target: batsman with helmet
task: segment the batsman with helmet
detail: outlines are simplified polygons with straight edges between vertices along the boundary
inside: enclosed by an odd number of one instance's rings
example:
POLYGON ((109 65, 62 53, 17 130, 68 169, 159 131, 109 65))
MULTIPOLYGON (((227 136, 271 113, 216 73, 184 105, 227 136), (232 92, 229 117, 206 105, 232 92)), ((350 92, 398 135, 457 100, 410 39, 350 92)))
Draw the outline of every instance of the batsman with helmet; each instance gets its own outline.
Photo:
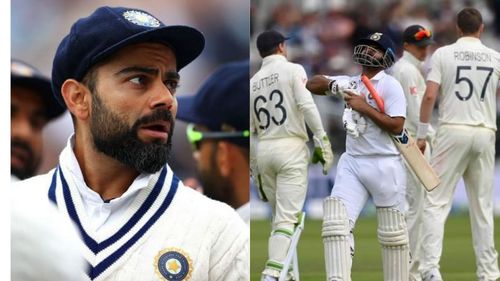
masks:
POLYGON ((406 105, 403 91, 398 81, 383 71, 393 65, 395 58, 393 41, 386 35, 376 32, 360 40, 355 44, 353 58, 355 63, 362 66, 362 74, 355 76, 331 76, 315 75, 307 84, 307 88, 316 95, 340 95, 344 98, 347 108, 344 112, 344 123, 347 131, 346 148, 339 161, 335 183, 331 195, 324 200, 324 218, 322 232, 325 254, 327 280, 351 280, 351 269, 354 252, 354 243, 353 232, 356 220, 369 197, 371 197, 376 207, 378 223, 378 240, 382 247, 384 276, 384 281, 397 281, 408 280, 410 260, 407 228, 404 215, 406 180, 405 169, 400 153, 392 141, 390 135, 396 135, 402 132, 406 114, 406 105), (378 108, 377 103, 361 80, 362 75, 368 77, 383 101, 385 108, 378 108))

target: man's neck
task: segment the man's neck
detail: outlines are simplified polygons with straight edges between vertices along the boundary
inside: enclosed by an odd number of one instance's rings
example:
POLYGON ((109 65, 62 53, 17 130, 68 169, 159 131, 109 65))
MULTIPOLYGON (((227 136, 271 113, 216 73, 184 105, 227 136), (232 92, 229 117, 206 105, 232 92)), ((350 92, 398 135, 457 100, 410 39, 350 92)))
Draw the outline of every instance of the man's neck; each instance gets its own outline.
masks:
POLYGON ((362 70, 362 74, 366 76, 370 79, 384 69, 380 68, 370 67, 363 66, 362 70))
POLYGON ((139 174, 139 172, 133 168, 124 165, 115 159, 108 156, 101 152, 96 151, 91 141, 91 139, 81 135, 76 134, 74 150, 75 156, 78 162, 85 182, 91 189, 99 194, 103 200, 108 200, 119 197, 125 192, 139 174))
POLYGON ((478 39, 480 39, 481 34, 482 33, 478 31, 478 32, 467 34, 463 34, 463 32, 460 36, 461 38, 466 37, 472 37, 478 39))
POLYGON ((248 159, 246 163, 242 162, 238 162, 235 166, 236 166, 233 171, 233 175, 230 179, 234 189, 233 195, 234 195, 233 201, 230 205, 235 209, 236 209, 249 202, 250 197, 249 193, 249 189, 243 187, 248 187, 249 183, 248 179, 250 176, 249 172, 248 159))

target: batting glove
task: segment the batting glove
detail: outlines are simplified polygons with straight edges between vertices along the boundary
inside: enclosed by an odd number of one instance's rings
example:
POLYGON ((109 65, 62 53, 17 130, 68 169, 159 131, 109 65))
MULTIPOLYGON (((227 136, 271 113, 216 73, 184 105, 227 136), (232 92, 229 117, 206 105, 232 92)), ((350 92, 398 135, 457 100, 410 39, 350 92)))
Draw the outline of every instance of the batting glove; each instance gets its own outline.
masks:
POLYGON ((349 85, 349 83, 348 81, 340 80, 331 80, 328 85, 329 91, 327 91, 324 93, 328 96, 342 96, 342 98, 344 94, 344 90, 348 89, 349 85))
POLYGON ((323 174, 326 175, 330 169, 333 164, 333 154, 330 142, 325 133, 322 137, 314 136, 313 137, 314 142, 315 146, 312 158, 312 163, 315 164, 319 162, 323 167, 323 174))
POLYGON ((344 109, 344 110, 342 118, 343 122, 344 129, 346 130, 347 134, 351 135, 352 137, 357 138, 359 135, 359 131, 357 130, 357 126, 355 121, 353 119, 353 113, 354 111, 350 108, 348 107, 344 109))
POLYGON ((344 111, 342 118, 343 122, 344 129, 345 129, 347 133, 355 138, 359 137, 359 135, 365 132, 367 127, 367 123, 366 119, 362 116, 361 117, 360 113, 350 108, 345 108, 344 111))

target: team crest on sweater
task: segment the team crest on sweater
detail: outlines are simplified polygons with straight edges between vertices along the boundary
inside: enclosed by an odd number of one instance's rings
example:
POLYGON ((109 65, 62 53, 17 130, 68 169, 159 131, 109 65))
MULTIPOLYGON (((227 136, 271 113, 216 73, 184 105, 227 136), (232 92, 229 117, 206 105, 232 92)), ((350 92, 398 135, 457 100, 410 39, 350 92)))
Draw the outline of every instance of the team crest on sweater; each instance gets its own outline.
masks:
POLYGON ((190 280, 192 272, 192 261, 187 253, 182 250, 178 248, 167 248, 162 250, 156 255, 154 263, 155 271, 160 279, 160 280, 175 281, 186 281, 190 280))

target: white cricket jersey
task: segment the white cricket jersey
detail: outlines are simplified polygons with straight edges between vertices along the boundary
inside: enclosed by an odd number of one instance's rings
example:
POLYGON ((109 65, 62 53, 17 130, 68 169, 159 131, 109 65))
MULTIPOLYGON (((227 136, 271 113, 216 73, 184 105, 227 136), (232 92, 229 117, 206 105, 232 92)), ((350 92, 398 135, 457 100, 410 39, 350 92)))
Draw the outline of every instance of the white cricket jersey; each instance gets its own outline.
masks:
POLYGON ((426 79, 440 84, 439 113, 439 124, 456 124, 476 126, 480 126, 496 130, 496 93, 500 77, 500 53, 483 45, 479 39, 472 37, 462 37, 453 44, 442 47, 436 50, 431 59, 431 69, 426 79))
MULTIPOLYGON (((348 134, 346 138, 346 153, 356 156, 385 155, 400 155, 399 151, 394 144, 388 132, 378 127, 370 118, 366 117, 367 125, 366 131, 360 134, 359 137, 355 138, 348 134)), ((387 74, 382 70, 373 77, 370 80, 379 95, 384 102, 385 114, 392 117, 406 117, 406 104, 403 90, 399 82, 393 77, 387 74)), ((379 109, 361 80, 361 75, 351 77, 347 76, 324 76, 330 80, 349 81, 349 88, 354 89, 364 95, 368 104, 377 109, 379 109)))
POLYGON ((324 132, 319 113, 310 93, 306 88, 307 76, 305 70, 301 65, 288 62, 284 56, 280 55, 271 55, 264 58, 261 69, 252 77, 250 81, 251 93, 250 97, 251 115, 251 129, 256 132, 260 140, 281 138, 298 137, 307 141, 308 138, 304 121, 314 134, 320 135, 324 132))
POLYGON ((31 178, 14 184, 14 188, 37 193, 40 200, 51 200, 64 216, 75 223, 81 235, 80 247, 88 265, 88 271, 85 280, 129 281, 142 280, 182 280, 190 276, 190 280, 249 280, 249 229, 235 211, 226 204, 212 200, 193 190, 184 186, 167 164, 155 174, 146 174, 139 176, 129 188, 131 192, 127 195, 128 190, 119 198, 112 200, 118 202, 123 198, 125 203, 121 203, 109 209, 110 214, 97 212, 88 195, 93 193, 82 192, 80 187, 85 185, 79 169, 72 160, 74 157, 71 140, 61 154, 59 165, 47 174, 31 178))
MULTIPOLYGON (((422 62, 420 61, 410 53, 406 51, 404 51, 403 55, 394 65, 391 69, 391 75, 399 81, 405 95, 407 106, 407 113, 405 121, 405 127, 411 135, 415 136, 416 134, 417 128, 419 121, 421 103, 426 89, 426 83, 421 71, 422 62)), ((432 126, 429 130, 429 135, 434 133, 432 126)))

